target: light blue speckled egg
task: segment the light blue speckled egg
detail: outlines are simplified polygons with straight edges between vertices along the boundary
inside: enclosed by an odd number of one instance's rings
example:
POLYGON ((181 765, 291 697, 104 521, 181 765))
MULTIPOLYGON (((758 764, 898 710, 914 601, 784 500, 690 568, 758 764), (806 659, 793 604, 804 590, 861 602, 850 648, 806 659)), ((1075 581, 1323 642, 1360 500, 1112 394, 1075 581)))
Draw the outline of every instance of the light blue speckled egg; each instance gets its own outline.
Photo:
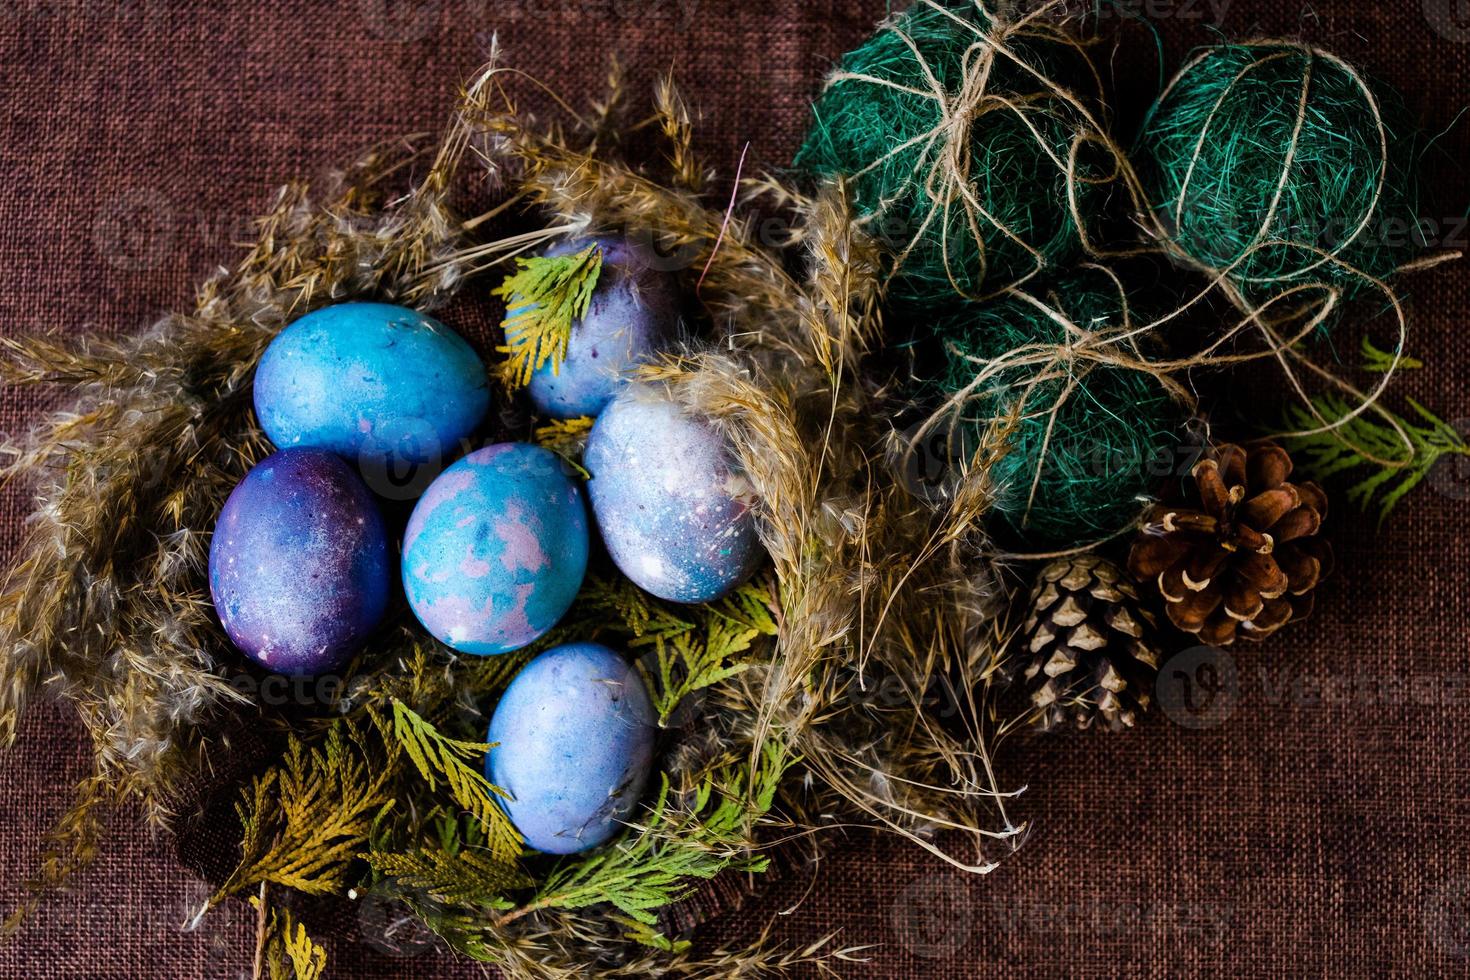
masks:
POLYGON ((658 256, 648 247, 616 236, 563 242, 546 251, 547 255, 572 255, 596 243, 602 250, 602 268, 585 317, 573 325, 564 361, 556 367, 550 361, 532 374, 527 392, 540 413, 557 418, 598 415, 633 369, 670 344, 676 335, 678 319, 678 286, 672 273, 661 268, 658 256))
POLYGON ((254 466, 226 500, 213 533, 209 558, 209 579, 214 606, 231 641, 252 659, 273 672, 296 675, 317 674, 342 666, 356 651, 385 614, 391 588, 391 548, 376 501, 352 468, 338 456, 323 450, 296 448, 276 452, 254 466))
POLYGON ((486 777, 513 797, 502 805, 531 848, 555 854, 571 854, 593 848, 609 840, 633 814, 650 772, 655 738, 654 713, 640 674, 614 651, 597 643, 575 643, 552 648, 536 657, 519 672, 500 699, 489 726, 486 742, 493 743, 485 762, 486 777))
POLYGON ((550 451, 530 444, 508 443, 482 448, 451 465, 429 486, 413 510, 405 531, 401 572, 407 598, 418 619, 437 639, 462 652, 485 655, 517 650, 543 635, 565 614, 581 587, 588 559, 589 533, 581 489, 565 474, 563 461, 550 451))
POLYGON ((628 385, 597 418, 588 439, 582 463, 592 477, 587 485, 598 527, 611 557, 623 573, 643 590, 666 600, 687 603, 709 602, 727 594, 752 574, 762 557, 751 510, 753 494, 721 436, 705 423, 690 417, 666 398, 643 385, 628 385))
POLYGON ((488 411, 490 395, 485 366, 471 347, 452 330, 422 313, 394 305, 352 302, 322 308, 292 322, 272 341, 262 357, 254 381, 255 410, 263 430, 278 448, 305 446, 326 449, 379 471, 436 463, 455 454, 461 441, 470 435, 488 411))

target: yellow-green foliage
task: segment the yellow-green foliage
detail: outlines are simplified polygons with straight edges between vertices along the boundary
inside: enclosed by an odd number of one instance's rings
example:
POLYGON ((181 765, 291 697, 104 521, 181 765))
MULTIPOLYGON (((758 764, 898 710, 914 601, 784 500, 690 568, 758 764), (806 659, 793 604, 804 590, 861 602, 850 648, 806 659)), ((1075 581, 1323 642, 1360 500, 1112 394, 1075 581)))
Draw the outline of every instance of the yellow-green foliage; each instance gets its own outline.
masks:
POLYGON ((470 742, 447 737, 398 699, 392 701, 394 720, 394 735, 432 791, 437 788, 439 779, 443 778, 453 799, 478 821, 487 832, 491 856, 502 862, 512 861, 521 853, 523 841, 495 799, 509 797, 505 791, 489 782, 478 767, 493 743, 470 742))
POLYGON ((525 387, 534 372, 550 362, 555 372, 565 358, 572 328, 586 313, 601 272, 602 254, 600 246, 592 245, 572 256, 543 256, 516 260, 518 269, 491 293, 503 298, 509 307, 503 323, 507 343, 497 350, 508 355, 504 377, 510 387, 525 387))
MULTIPOLYGON (((1444 457, 1470 457, 1470 444, 1463 433, 1412 398, 1405 398, 1418 420, 1411 420, 1376 404, 1373 410, 1348 418, 1357 407, 1342 396, 1331 392, 1313 398, 1314 413, 1295 405, 1287 411, 1287 426, 1302 432, 1321 427, 1323 421, 1339 423, 1335 429, 1306 436, 1287 437, 1287 445, 1298 454, 1304 474, 1323 481, 1351 471, 1368 471, 1368 475, 1353 483, 1346 492, 1347 499, 1365 510, 1376 506, 1381 524, 1396 505, 1429 475, 1444 457)), ((1394 368, 1394 355, 1376 348, 1366 336, 1362 344, 1365 369, 1382 373, 1394 368)), ((1423 362, 1405 357, 1397 361, 1398 368, 1420 368, 1423 362)))

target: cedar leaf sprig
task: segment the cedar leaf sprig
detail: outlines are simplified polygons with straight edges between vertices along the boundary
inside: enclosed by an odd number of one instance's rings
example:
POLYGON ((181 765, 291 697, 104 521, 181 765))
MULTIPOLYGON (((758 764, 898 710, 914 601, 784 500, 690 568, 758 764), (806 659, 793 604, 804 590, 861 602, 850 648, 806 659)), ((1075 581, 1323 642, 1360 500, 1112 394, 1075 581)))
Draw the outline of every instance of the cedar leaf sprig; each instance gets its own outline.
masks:
MULTIPOLYGON (((730 867, 763 872, 769 859, 751 854, 749 836, 754 818, 770 810, 781 778, 792 761, 777 742, 764 743, 758 765, 753 770, 747 763, 727 767, 704 780, 687 810, 680 811, 671 806, 668 777, 664 774, 658 794, 643 825, 622 844, 569 863, 550 874, 529 903, 501 917, 502 924, 535 911, 554 909, 574 910, 607 903, 635 922, 650 927, 658 925, 657 911, 687 895, 696 880, 708 879, 730 867)), ((630 938, 650 940, 653 933, 641 930, 630 933, 630 938)))
POLYGON ((382 737, 385 724, 374 713, 371 726, 375 739, 353 719, 337 719, 327 731, 321 746, 308 748, 300 736, 290 734, 283 760, 255 780, 236 809, 244 832, 239 865, 211 898, 206 908, 212 907, 229 895, 267 881, 314 896, 342 893, 348 885, 348 867, 367 842, 373 827, 394 806, 391 783, 399 753, 397 743, 382 737))
POLYGON ((653 636, 669 636, 694 630, 697 625, 672 611, 668 604, 656 602, 630 581, 620 576, 590 576, 578 601, 589 617, 611 620, 619 632, 624 634, 629 646, 636 646, 653 636))
MULTIPOLYGON (((1443 458, 1457 456, 1470 457, 1470 445, 1462 433, 1412 398, 1405 399, 1419 417, 1419 423, 1388 412, 1398 426, 1363 415, 1347 420, 1336 432, 1342 440, 1329 433, 1287 439, 1289 446, 1302 454, 1303 469, 1315 478, 1326 479, 1348 471, 1368 469, 1374 471, 1349 487, 1345 497, 1364 511, 1376 507, 1380 527, 1401 500, 1427 478, 1443 458), (1398 465, 1383 465, 1364 455, 1362 449, 1381 459, 1394 460, 1398 465), (1399 431, 1407 436, 1413 450, 1406 453, 1399 431)), ((1354 409, 1344 397, 1327 393, 1312 400, 1318 412, 1329 421, 1340 421, 1354 409)), ((1288 413, 1288 424, 1299 429, 1320 425, 1304 408, 1293 406, 1288 413)))
POLYGON ((441 778, 445 781, 453 798, 479 821, 486 834, 492 856, 498 862, 509 864, 520 856, 524 842, 495 798, 509 798, 505 790, 489 782, 478 768, 466 760, 481 760, 494 744, 469 742, 448 737, 397 698, 393 699, 394 735, 404 752, 412 761, 432 792, 441 778))
MULTIPOLYGON (((1339 425, 1332 431, 1285 438, 1287 446, 1300 454, 1303 472, 1323 481, 1348 471, 1372 471, 1347 489, 1346 498, 1364 511, 1376 507, 1380 527, 1395 507, 1447 457, 1470 457, 1470 445, 1464 433, 1410 397, 1405 399, 1417 415, 1417 422, 1399 415, 1382 406, 1374 405, 1375 418, 1367 412, 1348 419, 1356 407, 1340 395, 1330 392, 1313 398, 1314 413, 1298 405, 1287 410, 1287 427, 1302 430, 1320 427, 1322 419, 1339 425)), ((1383 351, 1364 336, 1361 347, 1365 369, 1383 374, 1393 367, 1417 369, 1424 365, 1420 360, 1383 351)))
POLYGON ((437 902, 448 905, 477 906, 494 909, 507 907, 503 896, 515 890, 527 887, 533 882, 521 869, 478 850, 451 846, 426 846, 407 853, 372 851, 364 855, 374 872, 395 882, 397 886, 422 892, 437 902))
POLYGON ((650 674, 649 685, 661 727, 666 727, 670 717, 689 695, 717 684, 747 669, 751 664, 736 659, 749 649, 760 631, 719 615, 706 615, 703 629, 669 633, 655 633, 644 639, 653 641, 655 655, 653 665, 639 662, 646 674, 650 674))
POLYGON ((555 419, 533 430, 533 442, 558 455, 584 479, 590 479, 591 475, 581 464, 581 458, 594 421, 591 416, 581 416, 569 419, 555 419))
POLYGON ((507 344, 496 349, 508 356, 504 368, 504 380, 512 390, 529 384, 532 374, 550 362, 555 373, 565 358, 573 326, 586 315, 601 272, 603 251, 595 244, 573 255, 517 258, 517 270, 491 293, 506 300, 507 312, 502 324, 507 344))
MULTIPOLYGON (((265 968, 272 980, 323 980, 327 961, 327 950, 312 939, 303 925, 296 921, 289 909, 271 907, 268 911, 267 927, 263 936, 265 945, 259 965, 265 968)), ((262 911, 262 897, 251 896, 249 900, 251 905, 262 911)))

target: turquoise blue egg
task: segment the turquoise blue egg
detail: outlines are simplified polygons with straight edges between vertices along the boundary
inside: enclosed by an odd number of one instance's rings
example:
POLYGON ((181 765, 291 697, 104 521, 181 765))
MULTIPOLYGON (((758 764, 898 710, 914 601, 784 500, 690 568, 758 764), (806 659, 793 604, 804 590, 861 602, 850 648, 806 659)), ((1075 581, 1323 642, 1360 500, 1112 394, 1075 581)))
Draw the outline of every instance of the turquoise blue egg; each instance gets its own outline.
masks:
POLYGON ((573 325, 564 359, 558 366, 548 362, 533 373, 527 390, 532 402, 543 415, 560 418, 597 415, 641 362, 647 361, 672 343, 677 333, 679 303, 677 281, 653 249, 621 237, 600 237, 564 242, 546 251, 547 256, 573 255, 594 244, 602 250, 602 267, 585 316, 573 325))
POLYGON ((643 385, 630 385, 607 406, 592 426, 582 461, 591 476, 587 486, 601 537, 618 568, 639 587, 660 598, 683 603, 709 602, 728 594, 751 575, 762 558, 752 511, 754 495, 723 438, 704 421, 690 417, 674 404, 643 385))
POLYGON ((415 615, 434 637, 462 652, 485 655, 514 651, 534 641, 555 625, 570 607, 583 581, 588 558, 589 534, 582 492, 565 471, 563 461, 550 451, 530 444, 506 443, 479 449, 450 466, 426 489, 409 518, 403 544, 402 575, 406 596, 415 615))
POLYGON ((384 615, 389 600, 392 556, 384 524, 372 494, 345 460, 323 450, 296 448, 275 452, 253 467, 225 502, 213 533, 209 558, 210 595, 227 634, 238 648, 265 668, 284 675, 318 674, 342 666, 359 648, 384 615))
POLYGON ((575 643, 552 648, 533 659, 516 676, 498 702, 485 739, 492 744, 485 762, 486 777, 512 797, 501 804, 530 847, 557 855, 586 851, 609 840, 634 814, 650 773, 656 732, 654 712, 640 673, 614 651, 597 643, 575 643))
POLYGON ((415 310, 387 304, 351 302, 323 308, 293 321, 268 346, 257 369, 254 385, 255 411, 264 431, 278 448, 305 446, 330 450, 373 471, 395 472, 452 457, 485 416, 490 400, 488 377, 479 356, 461 337, 439 322, 415 310))

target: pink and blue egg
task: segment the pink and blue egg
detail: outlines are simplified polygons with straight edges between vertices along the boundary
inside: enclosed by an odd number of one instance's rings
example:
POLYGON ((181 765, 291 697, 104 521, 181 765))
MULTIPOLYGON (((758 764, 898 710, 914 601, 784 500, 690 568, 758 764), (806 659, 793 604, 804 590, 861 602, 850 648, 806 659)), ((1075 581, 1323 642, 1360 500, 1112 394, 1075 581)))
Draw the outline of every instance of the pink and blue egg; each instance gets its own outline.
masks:
POLYGON ((341 667, 359 649, 387 610, 391 584, 391 550, 376 500, 351 467, 335 454, 315 449, 295 448, 278 451, 259 462, 231 493, 217 521, 209 554, 209 578, 213 603, 232 642, 250 658, 271 671, 291 675, 316 675, 341 667))
POLYGON ((408 601, 416 617, 432 635, 454 649, 470 654, 493 655, 520 649, 550 630, 571 606, 583 581, 589 554, 588 522, 581 490, 568 475, 561 459, 544 448, 522 443, 504 443, 476 450, 447 468, 424 492, 408 521, 403 542, 402 579, 408 601))
POLYGON ((634 814, 649 777, 656 735, 655 714, 641 675, 614 650, 596 643, 574 643, 552 648, 535 657, 518 673, 499 700, 485 738, 492 745, 485 760, 486 777, 512 797, 501 804, 530 847, 552 854, 575 854, 608 842, 634 814))
POLYGON ((662 599, 684 603, 703 603, 722 598, 751 576, 763 557, 752 512, 753 493, 723 437, 704 421, 690 416, 660 392, 643 384, 628 385, 598 416, 589 435, 582 463, 591 476, 587 489, 602 538, 615 564, 637 586, 662 599))
POLYGON ((606 236, 565 241, 547 250, 546 256, 574 255, 595 244, 601 251, 602 267, 585 316, 572 327, 565 358, 559 365, 545 364, 532 375, 527 391, 538 412, 559 419, 598 415, 636 367, 670 345, 676 337, 679 317, 679 291, 674 275, 662 267, 660 256, 647 246, 625 238, 606 236))

